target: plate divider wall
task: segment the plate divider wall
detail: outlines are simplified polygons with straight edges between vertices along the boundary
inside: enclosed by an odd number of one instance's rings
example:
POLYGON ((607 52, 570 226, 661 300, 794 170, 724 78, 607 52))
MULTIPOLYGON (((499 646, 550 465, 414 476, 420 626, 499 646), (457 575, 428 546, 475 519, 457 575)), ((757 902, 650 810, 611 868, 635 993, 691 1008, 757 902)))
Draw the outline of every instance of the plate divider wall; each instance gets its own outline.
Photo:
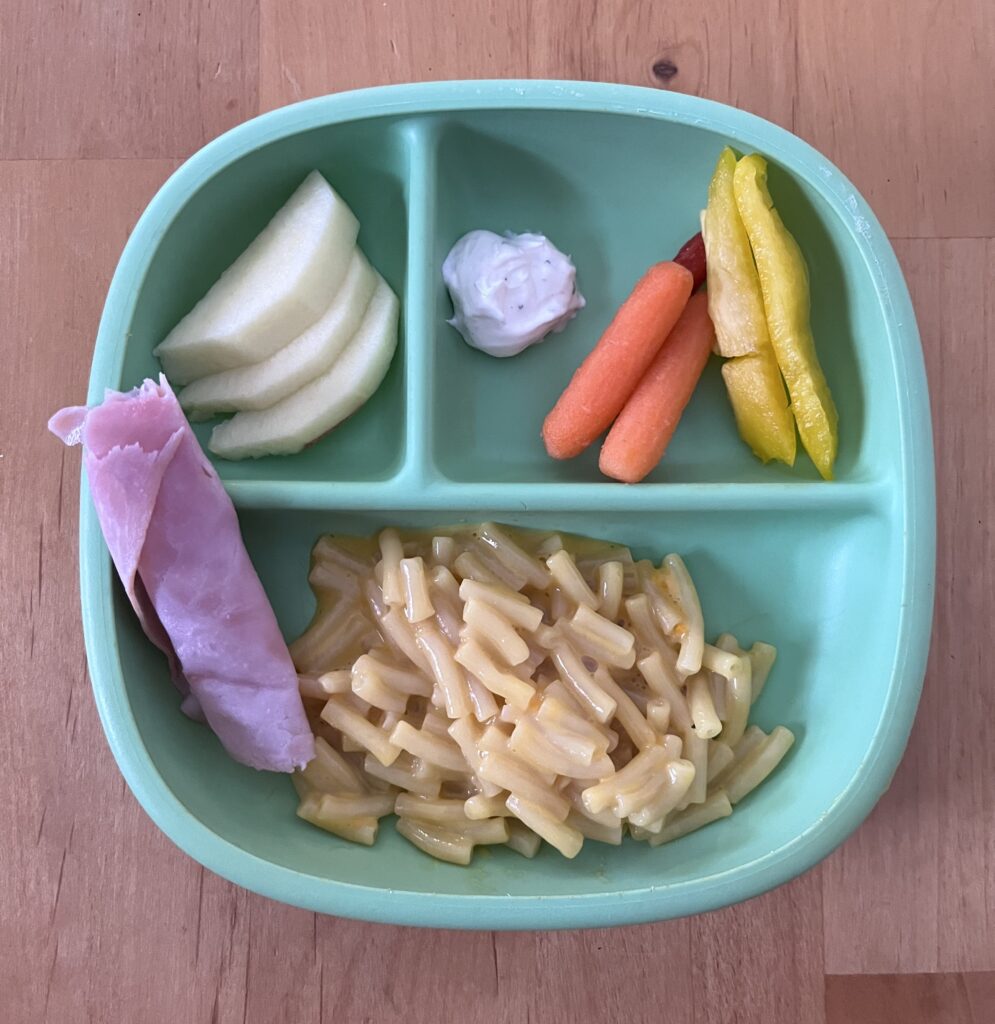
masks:
POLYGON ((402 135, 407 153, 407 237, 408 241, 407 268, 403 299, 404 350, 406 386, 406 451, 404 465, 398 481, 408 493, 424 486, 432 476, 430 446, 432 408, 434 400, 432 381, 434 304, 432 300, 432 277, 434 273, 432 243, 436 204, 436 172, 437 126, 433 118, 413 117, 400 123, 396 128, 402 135))

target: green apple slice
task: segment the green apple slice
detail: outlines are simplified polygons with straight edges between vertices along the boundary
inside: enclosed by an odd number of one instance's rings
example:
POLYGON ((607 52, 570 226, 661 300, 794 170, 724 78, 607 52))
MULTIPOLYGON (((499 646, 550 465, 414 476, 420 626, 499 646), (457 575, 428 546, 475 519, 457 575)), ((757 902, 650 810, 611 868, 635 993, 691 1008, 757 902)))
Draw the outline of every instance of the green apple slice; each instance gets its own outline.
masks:
POLYGON ((351 210, 316 170, 309 175, 269 223, 195 306, 154 350, 172 384, 184 384, 210 373, 261 361, 292 341, 322 316, 346 274, 358 233, 358 222, 351 210))
POLYGON ((206 419, 216 413, 266 409, 296 391, 328 370, 358 329, 377 284, 377 275, 361 252, 355 248, 346 276, 331 305, 321 318, 290 343, 259 363, 227 370, 198 379, 183 389, 179 396, 180 404, 192 420, 206 419))
POLYGON ((229 459, 295 453, 330 430, 355 411, 376 391, 386 374, 397 345, 399 301, 386 283, 380 278, 371 301, 355 336, 328 370, 311 382, 269 408, 262 410, 241 412, 213 429, 209 449, 217 455, 229 459))

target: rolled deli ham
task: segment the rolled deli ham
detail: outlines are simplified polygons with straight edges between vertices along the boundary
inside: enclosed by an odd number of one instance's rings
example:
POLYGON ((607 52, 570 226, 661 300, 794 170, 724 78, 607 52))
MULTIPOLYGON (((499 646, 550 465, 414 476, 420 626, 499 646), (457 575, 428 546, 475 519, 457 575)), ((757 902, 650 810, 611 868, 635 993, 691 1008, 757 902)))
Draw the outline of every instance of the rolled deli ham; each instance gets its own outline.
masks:
POLYGON ((108 391, 100 406, 64 408, 50 419, 48 428, 68 445, 82 444, 90 492, 111 557, 145 633, 165 653, 188 716, 207 721, 233 759, 257 769, 288 772, 307 763, 314 754, 313 739, 301 701, 295 669, 270 604, 244 546, 234 508, 215 471, 203 452, 164 376, 125 393, 108 391))

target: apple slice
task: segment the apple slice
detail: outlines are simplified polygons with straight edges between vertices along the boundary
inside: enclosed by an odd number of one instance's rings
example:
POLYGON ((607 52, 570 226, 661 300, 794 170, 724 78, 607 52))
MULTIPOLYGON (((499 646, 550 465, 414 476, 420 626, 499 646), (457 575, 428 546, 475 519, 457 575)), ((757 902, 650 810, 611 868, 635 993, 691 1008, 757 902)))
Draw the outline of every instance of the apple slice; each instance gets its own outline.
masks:
POLYGON ((322 316, 346 274, 358 233, 358 222, 351 210, 316 170, 309 175, 269 223, 195 306, 154 350, 173 384, 184 384, 208 374, 264 360, 303 332, 322 316))
POLYGON ((214 429, 208 446, 213 453, 228 459, 295 453, 331 429, 354 412, 376 391, 386 374, 397 345, 398 301, 391 289, 378 275, 378 284, 358 330, 329 370, 286 398, 264 410, 240 412, 214 429))
POLYGON ((360 251, 355 248, 345 279, 328 309, 320 319, 290 343, 259 363, 227 370, 198 379, 184 389, 179 396, 181 405, 192 420, 206 419, 216 413, 266 409, 291 394, 328 370, 358 329, 377 284, 377 275, 360 251))

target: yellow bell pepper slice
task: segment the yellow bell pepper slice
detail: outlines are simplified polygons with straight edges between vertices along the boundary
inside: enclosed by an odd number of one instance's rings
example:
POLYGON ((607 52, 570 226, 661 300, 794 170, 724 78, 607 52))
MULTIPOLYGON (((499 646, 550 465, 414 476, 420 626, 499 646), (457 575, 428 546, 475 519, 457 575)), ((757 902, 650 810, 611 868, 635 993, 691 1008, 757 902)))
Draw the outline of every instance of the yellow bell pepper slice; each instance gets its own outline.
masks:
POLYGON ((727 147, 720 155, 708 192, 707 208, 702 215, 702 235, 705 242, 709 313, 716 331, 716 346, 720 355, 730 357, 721 369, 741 437, 764 463, 774 458, 793 466, 796 453, 795 423, 769 336, 762 292, 747 233, 740 216, 734 192, 735 154, 727 147))
POLYGON ((734 191, 738 209, 751 245, 760 281, 771 344, 787 387, 802 443, 823 478, 831 479, 838 446, 838 414, 816 354, 810 323, 810 296, 808 272, 802 253, 774 207, 767 185, 767 163, 759 154, 744 156, 737 164, 734 173, 734 191))

